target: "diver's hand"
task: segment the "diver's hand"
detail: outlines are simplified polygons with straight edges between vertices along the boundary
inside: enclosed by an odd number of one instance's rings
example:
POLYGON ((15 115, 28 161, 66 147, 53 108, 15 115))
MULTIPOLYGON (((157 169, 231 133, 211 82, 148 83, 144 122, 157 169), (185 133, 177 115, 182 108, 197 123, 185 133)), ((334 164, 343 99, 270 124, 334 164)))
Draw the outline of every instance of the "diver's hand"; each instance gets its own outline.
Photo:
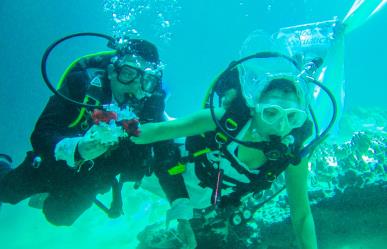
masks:
POLYGON ((136 144, 148 144, 157 141, 158 131, 158 123, 147 123, 140 126, 140 132, 139 136, 132 136, 130 137, 131 141, 135 143, 136 144))
POLYGON ((178 230, 178 235, 181 239, 183 243, 183 245, 182 249, 195 249, 197 246, 197 244, 194 232, 189 221, 187 220, 179 220, 178 223, 177 232, 178 230))
POLYGON ((93 125, 87 132, 80 140, 78 144, 78 151, 83 160, 91 160, 96 158, 103 154, 107 151, 114 145, 119 141, 112 141, 106 142, 105 137, 111 136, 111 130, 108 126, 93 125))

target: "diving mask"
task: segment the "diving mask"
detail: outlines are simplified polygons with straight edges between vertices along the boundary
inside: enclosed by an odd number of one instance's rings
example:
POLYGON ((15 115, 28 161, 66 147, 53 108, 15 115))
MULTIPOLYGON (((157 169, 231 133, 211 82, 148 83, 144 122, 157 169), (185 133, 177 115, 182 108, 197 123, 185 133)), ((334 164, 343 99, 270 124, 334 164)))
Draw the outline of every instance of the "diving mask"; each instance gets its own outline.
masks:
POLYGON ((262 119, 265 123, 269 125, 273 125, 283 121, 290 129, 298 128, 302 126, 307 119, 307 115, 305 111, 295 108, 282 108, 281 106, 272 104, 256 104, 256 112, 260 114, 262 119))
POLYGON ((127 61, 119 63, 116 63, 117 79, 120 83, 125 85, 129 85, 135 81, 135 80, 140 79, 142 90, 148 93, 153 93, 160 84, 162 74, 160 70, 156 66, 156 68, 148 63, 140 61, 137 59, 133 61, 127 61))

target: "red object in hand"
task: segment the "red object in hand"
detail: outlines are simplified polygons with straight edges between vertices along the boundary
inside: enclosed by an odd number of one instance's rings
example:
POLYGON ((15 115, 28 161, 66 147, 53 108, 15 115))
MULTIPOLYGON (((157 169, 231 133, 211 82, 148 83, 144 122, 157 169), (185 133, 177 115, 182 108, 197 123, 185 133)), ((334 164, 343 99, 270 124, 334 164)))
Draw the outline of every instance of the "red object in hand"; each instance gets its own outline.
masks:
POLYGON ((125 131, 126 131, 128 135, 139 136, 140 132, 139 125, 139 119, 123 120, 117 122, 118 118, 117 114, 115 112, 111 112, 97 109, 95 109, 92 114, 92 118, 95 124, 100 124, 101 122, 108 123, 112 120, 116 121, 117 125, 118 125, 122 126, 125 131))
POLYGON ((114 112, 110 112, 102 110, 96 109, 93 111, 92 118, 94 122, 94 123, 98 125, 101 122, 109 123, 111 120, 115 120, 115 122, 118 118, 116 113, 114 112))
POLYGON ((139 125, 139 120, 137 119, 132 119, 130 120, 123 120, 119 122, 127 133, 129 134, 127 135, 139 136, 140 132, 139 125))

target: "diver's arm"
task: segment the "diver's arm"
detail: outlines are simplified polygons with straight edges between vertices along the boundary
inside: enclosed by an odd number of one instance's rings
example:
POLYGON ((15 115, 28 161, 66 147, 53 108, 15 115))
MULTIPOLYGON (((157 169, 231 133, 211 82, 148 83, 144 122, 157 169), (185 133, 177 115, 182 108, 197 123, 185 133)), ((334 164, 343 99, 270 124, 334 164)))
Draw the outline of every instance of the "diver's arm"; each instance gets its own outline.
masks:
POLYGON ((292 222, 296 237, 298 242, 301 249, 317 249, 317 243, 314 222, 309 202, 307 188, 308 165, 306 159, 302 159, 304 160, 298 165, 294 166, 290 165, 286 171, 286 183, 291 213, 292 222))
MULTIPOLYGON (((215 129, 216 125, 212 119, 211 114, 209 109, 205 109, 197 112, 188 116, 169 121, 157 123, 148 123, 141 126, 141 132, 139 137, 132 137, 131 139, 134 143, 139 144, 144 144, 171 139, 182 137, 191 136, 201 134, 215 129)), ((221 118, 225 114, 225 109, 221 108, 215 109, 215 114, 217 118, 221 118)))
MULTIPOLYGON (((45 108, 41 114, 36 124, 31 137, 31 143, 34 150, 37 153, 43 158, 54 158, 55 154, 55 148, 58 143, 63 140, 70 137, 68 125, 76 118, 79 113, 78 107, 68 103, 57 96, 53 95, 49 100, 45 108)), ((77 88, 77 92, 76 96, 70 96, 76 100, 80 100, 84 94, 84 87, 79 86, 83 81, 83 74, 78 72, 69 75, 61 89, 61 92, 69 96, 69 92, 73 92, 77 88), (71 86, 68 84, 71 83, 71 86)))
POLYGON ((61 141, 67 137, 64 130, 68 127, 65 126, 71 123, 71 121, 68 117, 73 117, 72 112, 68 109, 72 107, 65 105, 64 101, 53 95, 50 99, 44 110, 38 120, 31 136, 31 143, 34 150, 37 153, 43 158, 53 158, 56 145, 61 141))

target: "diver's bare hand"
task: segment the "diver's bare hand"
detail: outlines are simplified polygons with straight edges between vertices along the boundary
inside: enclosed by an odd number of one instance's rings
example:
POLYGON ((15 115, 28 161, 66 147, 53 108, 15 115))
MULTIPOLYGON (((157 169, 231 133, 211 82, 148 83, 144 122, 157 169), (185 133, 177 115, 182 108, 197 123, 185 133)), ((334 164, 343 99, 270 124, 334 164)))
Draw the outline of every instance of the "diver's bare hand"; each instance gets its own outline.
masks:
POLYGON ((134 136, 130 137, 131 141, 135 143, 136 144, 147 144, 155 142, 158 134, 157 123, 147 123, 140 126, 140 132, 139 136, 134 136))
POLYGON ((183 245, 182 249, 195 249, 197 246, 197 244, 194 232, 189 221, 187 220, 179 220, 177 229, 179 237, 180 237, 183 243, 183 245))

